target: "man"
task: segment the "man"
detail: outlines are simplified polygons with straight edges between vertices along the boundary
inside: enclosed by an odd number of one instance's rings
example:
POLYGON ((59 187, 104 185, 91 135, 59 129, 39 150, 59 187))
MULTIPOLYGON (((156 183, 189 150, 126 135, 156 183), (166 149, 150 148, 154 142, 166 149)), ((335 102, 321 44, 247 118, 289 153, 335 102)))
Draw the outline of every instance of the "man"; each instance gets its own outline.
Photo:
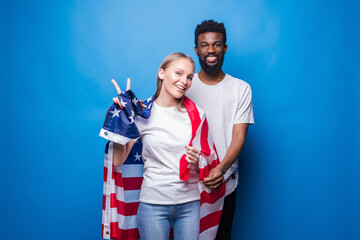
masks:
POLYGON ((231 239, 231 229, 236 203, 236 188, 238 181, 238 163, 237 158, 244 144, 249 124, 254 124, 251 89, 248 83, 224 73, 222 69, 223 61, 228 47, 226 44, 226 31, 223 23, 218 23, 212 20, 207 20, 198 25, 195 30, 195 51, 199 59, 201 70, 193 78, 192 86, 188 91, 186 95, 201 107, 203 108, 207 116, 209 124, 221 163, 209 173, 209 175, 204 181, 205 185, 212 189, 217 189, 225 178, 227 188, 223 211, 216 239, 221 240, 231 239))

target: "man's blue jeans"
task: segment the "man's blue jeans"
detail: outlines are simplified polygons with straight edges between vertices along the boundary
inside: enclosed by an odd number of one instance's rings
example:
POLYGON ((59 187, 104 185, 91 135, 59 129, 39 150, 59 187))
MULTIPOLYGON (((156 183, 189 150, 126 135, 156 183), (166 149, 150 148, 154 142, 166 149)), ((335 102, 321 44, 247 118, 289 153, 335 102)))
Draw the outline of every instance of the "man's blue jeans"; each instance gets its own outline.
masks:
POLYGON ((200 200, 182 204, 174 205, 165 205, 149 204, 140 202, 137 214, 138 229, 139 229, 141 240, 169 240, 170 228, 172 225, 174 232, 174 240, 195 240, 199 239, 200 206, 200 200))

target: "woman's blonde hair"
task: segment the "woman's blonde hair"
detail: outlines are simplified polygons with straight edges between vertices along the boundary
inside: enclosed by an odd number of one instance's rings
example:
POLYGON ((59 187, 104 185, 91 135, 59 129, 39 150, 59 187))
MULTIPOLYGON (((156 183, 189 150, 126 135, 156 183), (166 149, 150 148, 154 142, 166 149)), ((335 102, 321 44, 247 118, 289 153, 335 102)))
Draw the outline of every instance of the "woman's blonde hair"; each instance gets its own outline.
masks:
MULTIPOLYGON (((173 53, 164 58, 159 68, 160 69, 166 70, 167 67, 173 62, 179 59, 186 59, 190 61, 194 68, 195 71, 195 65, 194 61, 190 56, 180 52, 176 52, 174 53, 173 53)), ((162 86, 162 82, 163 80, 159 78, 159 71, 157 74, 157 89, 155 95, 155 99, 159 96, 162 86)), ((184 108, 184 100, 185 94, 184 96, 180 98, 178 102, 179 102, 178 109, 184 108)))

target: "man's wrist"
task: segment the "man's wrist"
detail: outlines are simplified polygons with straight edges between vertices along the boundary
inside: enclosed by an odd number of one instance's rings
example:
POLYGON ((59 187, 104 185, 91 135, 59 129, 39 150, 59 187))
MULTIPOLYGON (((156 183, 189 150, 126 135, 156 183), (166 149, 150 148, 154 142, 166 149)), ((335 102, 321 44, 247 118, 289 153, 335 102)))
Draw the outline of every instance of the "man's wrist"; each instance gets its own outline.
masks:
POLYGON ((228 168, 227 168, 222 164, 221 163, 217 166, 220 171, 221 171, 222 175, 225 175, 226 171, 227 173, 228 168))

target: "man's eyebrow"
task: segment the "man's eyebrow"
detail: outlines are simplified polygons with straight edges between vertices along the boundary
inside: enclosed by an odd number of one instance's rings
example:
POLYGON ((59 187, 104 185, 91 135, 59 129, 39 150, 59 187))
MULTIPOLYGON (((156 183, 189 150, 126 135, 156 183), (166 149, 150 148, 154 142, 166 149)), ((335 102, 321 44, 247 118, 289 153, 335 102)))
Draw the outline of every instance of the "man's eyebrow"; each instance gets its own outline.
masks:
MULTIPOLYGON (((219 43, 223 42, 220 40, 218 40, 213 42, 211 43, 219 43)), ((204 43, 208 44, 210 42, 205 41, 201 41, 200 44, 204 43)))

